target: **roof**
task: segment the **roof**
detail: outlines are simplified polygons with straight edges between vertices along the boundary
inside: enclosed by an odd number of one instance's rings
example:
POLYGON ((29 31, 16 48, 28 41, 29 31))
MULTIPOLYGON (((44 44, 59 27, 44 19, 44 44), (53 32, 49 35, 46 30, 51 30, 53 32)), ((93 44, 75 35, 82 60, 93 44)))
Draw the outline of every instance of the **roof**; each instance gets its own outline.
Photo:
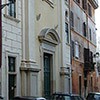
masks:
POLYGON ((47 100, 45 98, 41 97, 28 96, 17 96, 13 98, 15 99, 13 100, 19 100, 23 99, 28 100, 37 100, 35 99, 40 100, 47 100))
POLYGON ((61 95, 66 96, 70 96, 70 94, 58 92, 52 94, 55 95, 61 95))

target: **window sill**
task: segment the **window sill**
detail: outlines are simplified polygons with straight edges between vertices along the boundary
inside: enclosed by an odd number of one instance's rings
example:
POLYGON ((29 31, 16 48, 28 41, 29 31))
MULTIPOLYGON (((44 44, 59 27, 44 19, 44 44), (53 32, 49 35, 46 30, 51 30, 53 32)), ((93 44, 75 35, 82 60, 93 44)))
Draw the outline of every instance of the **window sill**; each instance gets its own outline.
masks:
POLYGON ((21 21, 17 19, 8 15, 4 14, 4 17, 14 21, 18 23, 21 21))
POLYGON ((8 72, 8 74, 12 75, 16 75, 18 73, 16 72, 8 72))
POLYGON ((66 45, 71 46, 71 44, 67 42, 66 41, 66 45))
POLYGON ((67 1, 65 1, 66 6, 69 7, 69 2, 67 1))
POLYGON ((83 60, 79 58, 77 59, 76 57, 72 57, 72 60, 76 60, 74 61, 82 63, 84 64, 84 61, 83 60))

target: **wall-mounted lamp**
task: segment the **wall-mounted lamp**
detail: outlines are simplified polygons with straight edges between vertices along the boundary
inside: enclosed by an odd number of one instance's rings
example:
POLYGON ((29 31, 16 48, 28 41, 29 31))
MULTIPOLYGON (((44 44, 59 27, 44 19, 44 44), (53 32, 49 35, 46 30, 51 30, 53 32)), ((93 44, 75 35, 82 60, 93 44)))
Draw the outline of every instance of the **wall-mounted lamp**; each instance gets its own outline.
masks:
POLYGON ((2 65, 2 10, 5 6, 9 6, 11 4, 15 3, 15 0, 9 0, 9 3, 3 4, 2 5, 2 0, 0 0, 0 68, 2 65))
POLYGON ((96 52, 93 56, 94 58, 99 57, 99 52, 96 52))
POLYGON ((15 3, 15 0, 8 0, 11 2, 4 4, 0 5, 0 10, 2 10, 5 6, 9 6, 11 4, 15 3))
POLYGON ((94 29, 97 30, 97 28, 94 29))

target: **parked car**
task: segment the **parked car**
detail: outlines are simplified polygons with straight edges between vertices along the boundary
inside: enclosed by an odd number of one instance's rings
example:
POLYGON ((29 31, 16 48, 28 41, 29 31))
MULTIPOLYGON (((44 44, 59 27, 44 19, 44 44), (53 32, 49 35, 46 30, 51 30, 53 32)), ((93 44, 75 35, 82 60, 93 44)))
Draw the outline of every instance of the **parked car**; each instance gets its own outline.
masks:
POLYGON ((100 100, 100 93, 96 92, 91 92, 93 93, 88 93, 87 98, 86 96, 86 100, 100 100))
POLYGON ((68 94, 58 93, 54 93, 52 96, 52 100, 71 100, 70 97, 70 95, 68 94))
POLYGON ((15 96, 13 100, 47 100, 43 97, 39 97, 27 96, 16 96, 16 98, 15 96))
POLYGON ((76 94, 71 94, 71 100, 83 100, 85 99, 81 96, 76 94))
POLYGON ((3 99, 3 98, 0 94, 0 100, 3 99))
POLYGON ((71 94, 59 93, 54 93, 52 97, 52 100, 85 100, 80 96, 75 94, 71 94))

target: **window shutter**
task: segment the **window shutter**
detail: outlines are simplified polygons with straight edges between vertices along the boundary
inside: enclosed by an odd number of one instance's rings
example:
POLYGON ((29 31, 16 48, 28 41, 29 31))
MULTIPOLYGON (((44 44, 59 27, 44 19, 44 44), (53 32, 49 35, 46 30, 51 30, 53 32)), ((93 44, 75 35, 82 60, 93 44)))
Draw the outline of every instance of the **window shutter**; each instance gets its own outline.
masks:
POLYGON ((74 57, 74 41, 72 41, 72 57, 74 57))
POLYGON ((90 63, 93 63, 93 53, 94 52, 90 51, 90 63))
POLYGON ((90 41, 92 39, 91 34, 92 36, 91 32, 91 29, 89 29, 89 35, 90 41))
POLYGON ((80 60, 82 57, 82 48, 80 44, 79 46, 79 54, 80 60))
POLYGON ((78 42, 75 42, 75 57, 78 58, 79 58, 79 46, 78 42))
POLYGON ((87 0, 84 0, 84 9, 87 10, 87 0))
POLYGON ((87 0, 82 0, 82 6, 84 10, 87 10, 87 0))
POLYGON ((70 21, 71 27, 74 27, 74 15, 72 11, 70 13, 70 21))
POLYGON ((66 38, 67 43, 69 43, 69 34, 68 27, 68 23, 65 23, 65 26, 66 38))
POLYGON ((84 21, 83 26, 83 33, 86 38, 86 25, 84 21))
POLYGON ((92 9, 89 3, 88 4, 88 12, 89 16, 93 17, 92 16, 92 9))
POLYGON ((80 3, 80 0, 76 0, 76 2, 80 3))
POLYGON ((84 62, 89 62, 89 49, 85 48, 84 49, 84 62))
POLYGON ((16 16, 16 0, 8 0, 10 4, 11 2, 12 4, 11 3, 8 7, 8 14, 13 17, 15 18, 16 16), (14 3, 12 3, 12 2, 13 2, 14 3))

